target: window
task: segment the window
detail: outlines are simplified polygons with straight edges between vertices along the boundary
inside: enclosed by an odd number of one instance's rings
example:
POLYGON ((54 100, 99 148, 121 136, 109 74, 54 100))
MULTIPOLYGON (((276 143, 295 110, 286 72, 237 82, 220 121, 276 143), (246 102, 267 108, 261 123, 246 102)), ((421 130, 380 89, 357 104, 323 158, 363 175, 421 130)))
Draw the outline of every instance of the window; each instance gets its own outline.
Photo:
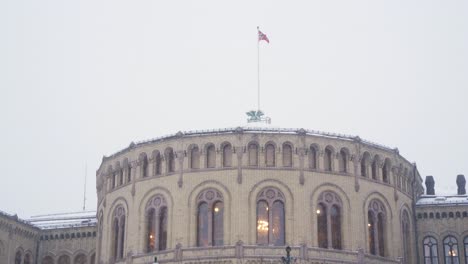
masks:
POLYGON ((389 171, 391 167, 390 159, 386 158, 382 169, 382 178, 383 182, 388 183, 390 183, 389 178, 389 171))
POLYGON ((423 241, 424 264, 438 264, 438 258, 437 241, 435 238, 431 237, 425 237, 423 241))
POLYGON ((90 258, 90 264, 95 264, 95 261, 96 255, 97 254, 93 253, 90 258))
POLYGON ((465 259, 465 264, 468 264, 468 236, 464 238, 464 243, 465 259))
POLYGON ((258 147, 257 143, 250 143, 248 146, 248 154, 249 166, 258 166, 258 147))
POLYGON ((365 152, 362 157, 361 160, 361 164, 360 162, 361 168, 361 176, 364 177, 368 177, 368 168, 367 168, 369 163, 370 155, 368 152, 365 152))
POLYGON ((309 165, 310 169, 317 169, 317 147, 313 146, 310 147, 309 158, 309 165))
POLYGON ((145 211, 146 213, 146 230, 145 235, 146 245, 146 249, 148 253, 157 250, 165 250, 167 246, 167 225, 168 221, 167 204, 166 200, 164 196, 158 194, 150 199, 147 203, 145 211))
POLYGON ((348 155, 349 157, 347 150, 343 149, 340 151, 339 160, 339 171, 343 173, 347 173, 348 161, 348 155))
POLYGON ((265 154, 265 162, 267 167, 274 167, 275 165, 275 147, 272 143, 268 143, 265 148, 266 149, 265 154))
POLYGON ((156 151, 153 151, 153 175, 161 175, 161 167, 162 161, 160 152, 158 150, 154 150, 156 151))
POLYGON ((378 162, 377 158, 374 158, 374 159, 371 166, 371 176, 373 180, 377 180, 378 163, 378 162))
POLYGON ((376 255, 385 256, 385 239, 386 217, 386 213, 385 208, 381 202, 377 200, 373 200, 369 203, 368 214, 368 236, 369 250, 371 254, 376 255))
POLYGON ((15 264, 23 264, 21 263, 22 261, 22 253, 19 251, 17 251, 15 255, 15 264))
POLYGON ((316 212, 317 217, 318 245, 319 247, 324 248, 342 249, 341 230, 341 212, 342 204, 341 200, 338 195, 332 192, 328 191, 321 194, 318 199, 318 204, 316 212))
POLYGON ((131 165, 129 162, 127 168, 126 166, 127 178, 127 182, 131 182, 131 176, 132 178, 131 171, 131 165))
POLYGON ((232 165, 232 147, 230 143, 225 143, 222 148, 223 152, 223 167, 231 167, 232 165))
POLYGON ((215 168, 215 164, 216 156, 215 146, 212 144, 211 144, 206 147, 206 156, 207 154, 206 161, 206 167, 209 168, 215 168))
POLYGON ((444 248, 445 264, 459 264, 458 244, 456 238, 452 236, 448 236, 443 240, 444 248))
POLYGON ((190 150, 190 168, 193 169, 199 169, 200 167, 200 154, 198 146, 193 146, 190 150))
POLYGON ((77 255, 74 259, 74 264, 85 264, 87 263, 87 259, 86 255, 82 254, 77 255))
POLYGON ((324 167, 325 171, 332 171, 332 155, 333 153, 331 148, 329 147, 328 146, 325 150, 324 157, 324 167))
POLYGON ((284 143, 283 146, 283 166, 286 167, 292 167, 292 148, 291 144, 287 143, 284 143))
POLYGON ((57 263, 58 264, 71 264, 70 257, 67 255, 63 255, 59 257, 57 263))
POLYGON ((118 260, 123 258, 124 254, 124 249, 125 227, 125 211, 123 207, 122 206, 118 206, 114 211, 113 217, 112 240, 113 245, 112 246, 112 255, 115 260, 118 260))
POLYGON ((280 191, 275 188, 266 188, 261 191, 257 197, 257 245, 269 245, 280 246, 285 245, 285 224, 284 195, 280 191))
POLYGON ((54 264, 54 261, 52 257, 51 256, 47 256, 43 258, 41 262, 41 264, 54 264))
POLYGON ((28 253, 25 254, 25 255, 23 264, 32 264, 32 259, 30 254, 28 253))
POLYGON ((410 233, 411 235, 410 226, 410 220, 408 212, 405 209, 402 214, 401 224, 402 236, 402 241, 403 253, 404 263, 411 263, 410 252, 411 246, 410 233))
POLYGON ((223 195, 218 191, 211 188, 200 193, 197 198, 198 203, 197 218, 197 247, 222 246, 224 242, 224 212, 223 195))
POLYGON ((148 159, 146 153, 142 153, 139 158, 141 174, 141 177, 144 178, 149 176, 148 173, 148 159))
POLYGON ((165 151, 166 163, 167 173, 171 173, 175 172, 175 161, 174 152, 172 148, 167 148, 165 151))
POLYGON ((124 181, 124 176, 123 169, 119 168, 118 175, 119 173, 119 185, 123 185, 124 181))

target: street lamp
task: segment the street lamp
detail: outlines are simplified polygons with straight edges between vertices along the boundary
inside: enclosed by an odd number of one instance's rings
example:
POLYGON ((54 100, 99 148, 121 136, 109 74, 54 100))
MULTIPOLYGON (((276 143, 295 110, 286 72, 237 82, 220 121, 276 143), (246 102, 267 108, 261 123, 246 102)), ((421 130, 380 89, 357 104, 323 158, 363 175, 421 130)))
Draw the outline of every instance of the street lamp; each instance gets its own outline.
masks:
POLYGON ((281 259, 283 263, 284 264, 291 264, 291 259, 294 263, 296 259, 297 258, 292 258, 290 255, 291 247, 289 246, 287 246, 285 250, 286 250, 286 257, 281 257, 281 259))

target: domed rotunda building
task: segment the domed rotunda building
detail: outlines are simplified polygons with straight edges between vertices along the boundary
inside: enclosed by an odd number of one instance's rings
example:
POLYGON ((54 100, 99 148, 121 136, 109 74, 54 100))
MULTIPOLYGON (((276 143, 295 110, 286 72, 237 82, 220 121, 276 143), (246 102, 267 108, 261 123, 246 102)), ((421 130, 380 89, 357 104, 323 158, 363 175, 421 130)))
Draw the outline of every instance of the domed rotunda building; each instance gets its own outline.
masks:
POLYGON ((415 202, 424 191, 421 178, 415 165, 401 156, 397 150, 350 136, 325 133, 302 129, 283 129, 238 127, 229 129, 184 132, 134 144, 104 159, 97 172, 98 216, 96 256, 98 263, 152 263, 156 256, 159 263, 280 263, 286 246, 291 246, 291 256, 301 263, 416 263, 417 241, 415 226, 415 202))

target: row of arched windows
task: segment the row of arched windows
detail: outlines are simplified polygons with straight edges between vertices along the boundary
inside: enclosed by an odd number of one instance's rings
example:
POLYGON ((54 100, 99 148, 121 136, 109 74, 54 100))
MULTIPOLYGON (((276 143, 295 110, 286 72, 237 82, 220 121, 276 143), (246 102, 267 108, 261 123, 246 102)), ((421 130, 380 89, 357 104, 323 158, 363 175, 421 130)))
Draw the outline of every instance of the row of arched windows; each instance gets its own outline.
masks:
POLYGON ((468 217, 468 211, 463 211, 465 212, 456 211, 458 212, 441 212, 443 213, 437 212, 431 212, 427 213, 427 212, 422 213, 418 213, 417 216, 418 219, 435 219, 456 218, 462 218, 468 217))
POLYGON ((18 250, 15 255, 15 264, 33 264, 33 262, 32 255, 29 253, 28 252, 23 255, 23 253, 22 252, 18 250))
POLYGON ((89 232, 85 232, 69 233, 62 234, 48 235, 44 235, 40 236, 40 240, 49 240, 68 239, 81 238, 92 237, 96 237, 96 231, 91 232, 87 231, 89 232))
MULTIPOLYGON (((446 264, 460 264, 460 254, 459 250, 458 241, 454 236, 448 235, 443 240, 443 245, 442 249, 444 262, 446 264)), ((423 255, 425 264, 439 264, 439 252, 438 243, 437 239, 431 236, 428 236, 423 239, 423 255)), ((463 239, 463 248, 465 259, 465 264, 468 264, 468 236, 463 239)))
MULTIPOLYGON (((237 151, 243 151, 247 153, 248 166, 257 167, 257 166, 278 167, 276 154, 281 152, 282 156, 281 158, 283 167, 293 167, 293 155, 298 153, 291 142, 285 142, 279 147, 273 142, 267 142, 264 146, 260 146, 258 142, 250 142, 245 149, 237 150, 228 142, 224 142, 218 150, 213 143, 207 143, 202 151, 199 146, 194 144, 181 154, 188 157, 188 167, 193 170, 204 168, 216 168, 216 162, 217 154, 221 152, 221 166, 227 168, 232 166, 233 153, 237 151)), ((349 162, 351 159, 350 151, 346 148, 341 148, 336 154, 333 146, 326 146, 321 154, 319 151, 319 146, 313 143, 305 153, 308 157, 308 168, 312 170, 336 171, 340 173, 349 173, 349 162), (319 168, 318 157, 323 154, 323 168, 319 168), (333 165, 337 159, 337 166, 333 165)), ((172 147, 167 147, 162 154, 157 150, 152 151, 151 160, 144 152, 139 155, 138 162, 141 177, 157 176, 162 174, 162 164, 165 163, 165 173, 175 173, 175 162, 176 154, 172 147)), ((379 155, 371 157, 370 153, 366 151, 362 155, 360 159, 360 176, 376 180, 380 180, 390 185, 390 173, 392 169, 392 164, 389 158, 381 159, 379 155)), ((127 158, 125 158, 122 167, 118 161, 113 171, 111 187, 114 188, 132 180, 132 170, 127 158)), ((409 173, 406 167, 400 174, 396 176, 396 186, 404 192, 411 193, 411 182, 409 179, 409 173)))
MULTIPOLYGON (((260 191, 256 199, 256 245, 264 245, 283 246, 286 242, 286 218, 285 197, 281 191, 273 187, 267 187, 260 191)), ((201 247, 222 246, 224 242, 224 215, 225 208, 223 194, 216 189, 210 188, 200 192, 196 198, 196 246, 201 247)), ((342 231, 343 221, 343 204, 341 198, 335 193, 331 191, 326 191, 320 194, 316 202, 316 211, 314 212, 317 230, 316 237, 318 246, 322 248, 343 249, 342 231)), ((158 194, 148 200, 145 209, 145 247, 147 252, 159 251, 167 249, 168 220, 168 205, 164 195, 158 194)), ((386 256, 386 237, 387 215, 385 207, 379 200, 375 199, 370 201, 367 212, 368 240, 368 249, 370 253, 375 255, 386 256)), ((125 212, 123 206, 118 206, 114 212, 112 236, 113 240, 112 247, 113 257, 117 260, 123 258, 125 218, 125 212)), ((402 216, 403 243, 406 249, 410 248, 410 216, 405 210, 402 216)), ((405 258, 409 259, 408 252, 405 252, 405 258)))
POLYGON ((67 255, 62 255, 57 258, 57 262, 55 262, 53 257, 51 256, 46 256, 42 258, 41 264, 55 264, 53 263, 62 264, 95 264, 95 253, 93 253, 88 259, 88 256, 83 253, 80 253, 73 258, 67 255), (73 259, 73 262, 70 261, 73 259))

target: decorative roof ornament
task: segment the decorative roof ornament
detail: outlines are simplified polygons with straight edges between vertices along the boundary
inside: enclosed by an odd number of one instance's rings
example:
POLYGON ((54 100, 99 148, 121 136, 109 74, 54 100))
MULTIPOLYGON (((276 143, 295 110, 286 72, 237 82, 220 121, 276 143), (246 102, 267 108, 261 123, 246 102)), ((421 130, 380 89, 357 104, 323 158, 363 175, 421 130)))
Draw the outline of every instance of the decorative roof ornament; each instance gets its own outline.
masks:
POLYGON ((250 123, 263 123, 270 124, 271 122, 271 118, 264 116, 264 114, 261 110, 255 111, 256 110, 252 110, 246 113, 248 117, 247 122, 250 123))

